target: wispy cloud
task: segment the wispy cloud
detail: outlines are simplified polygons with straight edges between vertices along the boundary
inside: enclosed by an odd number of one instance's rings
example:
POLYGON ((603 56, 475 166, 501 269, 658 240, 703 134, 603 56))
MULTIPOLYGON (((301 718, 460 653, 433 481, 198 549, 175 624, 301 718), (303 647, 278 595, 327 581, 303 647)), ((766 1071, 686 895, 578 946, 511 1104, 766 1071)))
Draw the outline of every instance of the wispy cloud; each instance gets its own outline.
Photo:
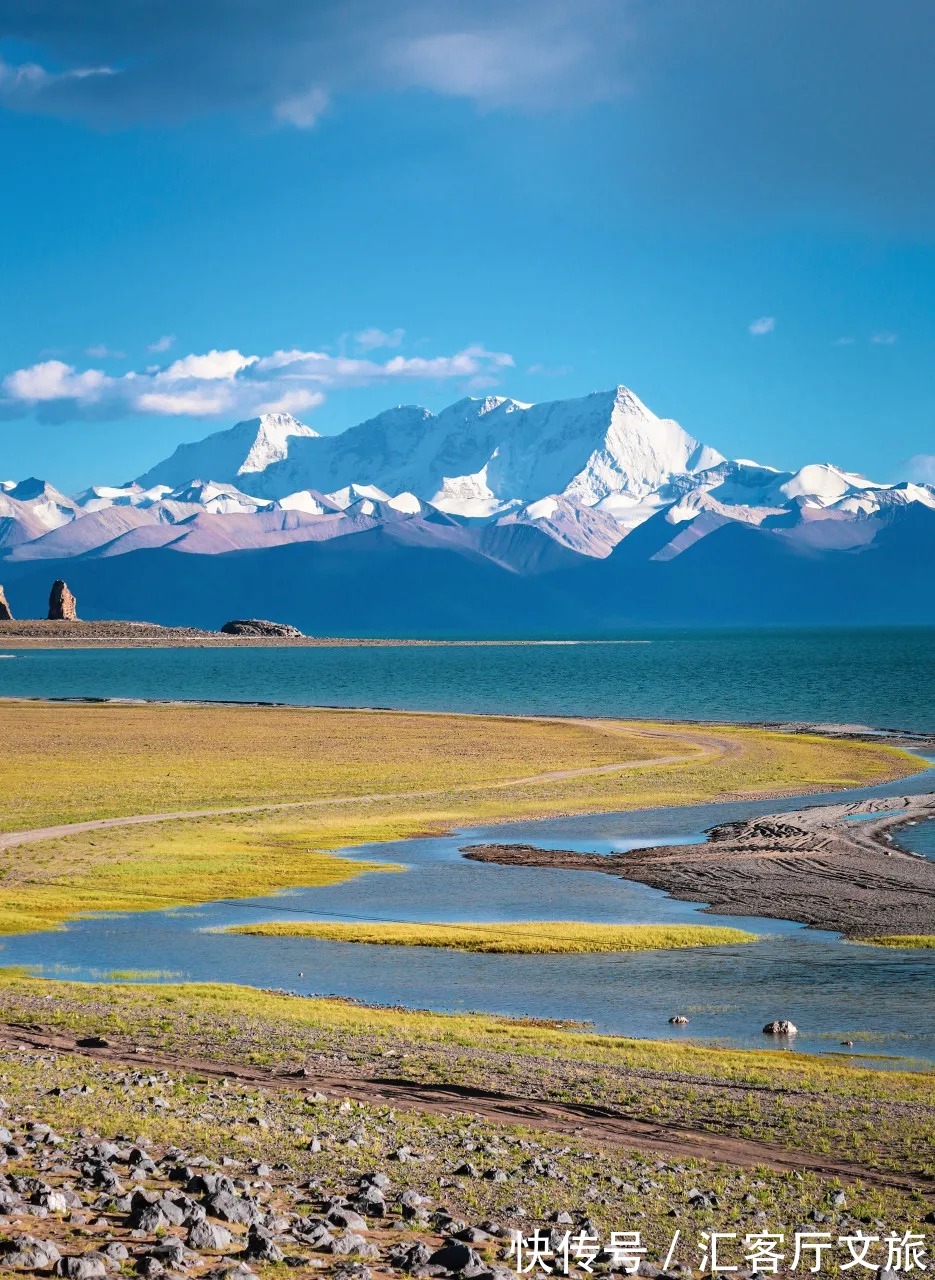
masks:
POLYGON ((314 127, 329 105, 329 93, 320 86, 313 86, 299 93, 291 95, 275 104, 274 113, 279 120, 301 129, 309 129, 314 127))
POLYGON ((832 345, 839 347, 855 345, 855 338, 848 336, 841 336, 833 341, 832 345))
POLYGON ((870 341, 871 345, 886 346, 895 345, 898 341, 898 335, 892 332, 877 332, 871 336, 870 341))
POLYGON ((918 454, 909 459, 905 467, 905 473, 908 479, 922 483, 935 484, 935 454, 918 454))
POLYGON ((354 335, 354 342, 359 350, 366 353, 374 350, 387 349, 394 349, 400 347, 405 337, 405 330, 398 327, 388 332, 376 327, 366 329, 354 335))
POLYGON ((174 335, 164 335, 146 347, 149 352, 158 354, 167 352, 174 344, 176 339, 174 335))
POLYGON ((12 64, 0 57, 0 104, 13 109, 32 110, 43 105, 56 91, 80 86, 83 82, 115 75, 114 69, 108 66, 78 67, 61 72, 52 72, 36 62, 12 64))
POLYGON ((775 317, 771 316, 763 316, 752 321, 749 325, 748 330, 751 335, 758 336, 763 336, 774 332, 776 325, 775 317))
POLYGON ((86 348, 85 354, 90 357, 96 359, 125 359, 126 352, 110 348, 104 344, 96 344, 86 348))
POLYGON ((8 71, 32 85, 35 109, 124 125, 133 118, 177 119, 222 110, 261 111, 302 130, 314 127, 335 95, 423 89, 447 97, 465 98, 482 107, 563 109, 614 97, 625 91, 629 80, 619 62, 633 39, 628 14, 621 15, 619 0, 579 0, 573 11, 564 0, 513 0, 505 6, 486 0, 400 0, 385 6, 369 0, 317 0, 311 5, 289 0, 237 0, 237 4, 192 4, 187 0, 159 0, 158 5, 127 5, 119 0, 86 0, 73 15, 55 4, 0 0, 0 29, 7 38, 41 49, 47 62, 83 68, 56 77, 33 63, 8 71), (115 82, 106 90, 78 78, 106 75, 115 82), (57 78, 61 92, 46 93, 57 78))
POLYGON ((396 355, 384 361, 296 349, 275 351, 266 356, 246 355, 236 350, 214 350, 186 355, 163 367, 156 366, 115 376, 97 368, 81 369, 54 358, 8 373, 0 383, 0 416, 14 418, 33 413, 45 420, 96 420, 136 414, 185 415, 200 417, 245 416, 274 409, 301 412, 321 404, 328 390, 401 381, 458 381, 491 385, 514 363, 513 356, 475 344, 449 355, 430 357, 396 355))

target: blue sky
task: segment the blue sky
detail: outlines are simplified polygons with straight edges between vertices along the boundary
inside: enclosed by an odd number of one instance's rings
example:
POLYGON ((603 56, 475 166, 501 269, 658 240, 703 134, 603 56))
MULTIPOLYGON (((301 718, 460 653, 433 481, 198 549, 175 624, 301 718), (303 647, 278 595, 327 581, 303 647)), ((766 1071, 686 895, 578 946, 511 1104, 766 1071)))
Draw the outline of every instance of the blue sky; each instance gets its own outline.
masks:
POLYGON ((68 489, 135 476, 176 446, 265 407, 285 406, 321 431, 336 431, 399 401, 441 405, 487 391, 533 400, 572 396, 625 381, 651 406, 726 453, 786 466, 829 459, 882 480, 935 477, 935 183, 930 157, 935 95, 926 60, 935 25, 929 0, 906 0, 895 8, 861 0, 576 0, 337 2, 127 0, 0 0, 0 244, 0 479, 39 474, 68 489))

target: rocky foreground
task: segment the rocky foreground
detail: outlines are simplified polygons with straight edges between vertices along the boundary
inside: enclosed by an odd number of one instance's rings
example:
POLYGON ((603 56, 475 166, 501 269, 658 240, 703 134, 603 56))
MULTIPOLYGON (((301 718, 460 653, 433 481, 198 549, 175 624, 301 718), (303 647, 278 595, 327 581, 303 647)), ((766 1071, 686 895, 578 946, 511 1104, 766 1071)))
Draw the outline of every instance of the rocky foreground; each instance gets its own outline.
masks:
POLYGON ((526 1269, 533 1240, 551 1271, 568 1273, 609 1275, 637 1267, 644 1277, 700 1275, 711 1230, 730 1232, 738 1278, 758 1274, 755 1238, 778 1232, 789 1239, 788 1263, 794 1235, 825 1234, 845 1262, 855 1236, 874 1236, 871 1256, 881 1268, 908 1234, 925 1242, 931 1214, 923 1197, 851 1186, 801 1173, 782 1174, 586 1147, 580 1142, 492 1124, 467 1112, 441 1118, 321 1092, 300 1070, 293 1093, 285 1093, 149 1067, 144 1049, 136 1068, 102 1063, 80 1053, 0 1049, 0 1270, 84 1279, 117 1275, 215 1277, 284 1274, 366 1280, 377 1275, 505 1280, 526 1269))
POLYGON ((935 794, 834 804, 720 825, 709 830, 707 843, 653 847, 606 855, 505 844, 467 846, 462 853, 471 860, 511 865, 599 871, 662 889, 675 898, 709 904, 709 910, 721 914, 791 920, 861 939, 883 934, 935 935, 935 862, 900 850, 894 839, 901 826, 935 817, 935 794))

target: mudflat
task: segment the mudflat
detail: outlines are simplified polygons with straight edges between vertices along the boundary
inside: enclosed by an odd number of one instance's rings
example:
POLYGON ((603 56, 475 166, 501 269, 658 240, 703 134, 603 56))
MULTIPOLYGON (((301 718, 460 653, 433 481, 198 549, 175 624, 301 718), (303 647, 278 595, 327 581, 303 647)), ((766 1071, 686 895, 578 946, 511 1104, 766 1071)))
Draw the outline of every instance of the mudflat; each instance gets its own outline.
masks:
POLYGON ((827 805, 713 827, 705 844, 661 846, 608 855, 541 849, 527 845, 492 844, 465 847, 464 855, 471 860, 511 865, 599 871, 661 889, 676 899, 707 902, 708 910, 723 914, 792 920, 859 939, 880 935, 935 935, 935 862, 900 850, 892 841, 897 830, 908 823, 935 817, 935 793, 923 795, 827 805))

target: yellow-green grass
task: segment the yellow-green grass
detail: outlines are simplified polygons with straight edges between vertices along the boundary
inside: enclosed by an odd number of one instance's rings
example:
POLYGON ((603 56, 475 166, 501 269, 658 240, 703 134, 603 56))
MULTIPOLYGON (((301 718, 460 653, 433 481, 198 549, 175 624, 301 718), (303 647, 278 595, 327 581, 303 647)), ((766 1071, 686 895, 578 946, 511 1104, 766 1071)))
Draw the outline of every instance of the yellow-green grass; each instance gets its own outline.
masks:
POLYGON ((881 935, 859 940, 877 946, 892 948, 919 949, 935 949, 935 935, 881 935))
POLYGON ((575 778, 570 791, 601 803, 671 796, 708 799, 723 792, 744 794, 800 786, 842 786, 879 781, 916 771, 921 765, 905 753, 884 745, 780 734, 749 728, 481 716, 435 715, 283 707, 90 704, 0 701, 0 818, 0 829, 7 831, 114 816, 419 792, 461 792, 542 776, 527 788, 534 801, 538 791, 564 790, 558 772, 647 762, 648 768, 575 778), (652 761, 676 758, 673 763, 653 770, 652 761))
POLYGON ((589 768, 673 756, 704 757, 705 751, 674 728, 655 738, 615 723, 331 710, 297 707, 76 704, 0 701, 0 784, 0 829, 11 830, 124 815, 280 803, 493 784, 566 769, 589 768))
POLYGON ((718 799, 825 790, 883 781, 921 768, 913 757, 887 746, 737 727, 523 719, 281 708, 0 702, 0 830, 20 830, 113 816, 288 803, 308 807, 73 833, 0 852, 0 934, 57 928, 86 912, 165 909, 304 886, 327 885, 390 866, 334 857, 334 850, 444 832, 456 826, 574 813, 694 804, 718 799))
MULTIPOLYGON (((613 1064, 642 1069, 710 1075, 737 1085, 811 1088, 839 1096, 888 1098, 935 1103, 935 1071, 882 1071, 785 1049, 736 1049, 681 1041, 638 1039, 582 1030, 580 1025, 551 1020, 478 1013, 446 1013, 366 1004, 330 997, 302 997, 228 983, 99 984, 30 977, 21 966, 0 966, 0 1024, 6 998, 30 997, 42 1001, 43 1025, 84 1029, 83 1009, 103 1034, 192 1034, 206 1050, 225 1039, 241 1018, 266 1030, 257 1040, 251 1060, 257 1063, 275 1062, 278 1035, 284 1032, 333 1033, 403 1042, 414 1051, 432 1044, 524 1053, 583 1064, 613 1064)), ((166 1049, 179 1047, 166 1041, 166 1049)))
POLYGON ((616 925, 566 921, 538 921, 497 923, 398 923, 376 924, 297 922, 261 922, 229 927, 222 932, 263 937, 308 937, 336 942, 440 948, 479 953, 502 954, 565 954, 644 951, 662 949, 678 949, 755 942, 757 935, 730 927, 683 925, 616 925))
POLYGON ((291 1072, 303 1063, 329 1071, 342 1058, 350 1074, 385 1074, 390 1057, 394 1075, 417 1082, 459 1084, 521 1096, 617 1107, 630 1116, 776 1142, 865 1163, 869 1167, 935 1171, 935 1072, 868 1069, 848 1061, 773 1049, 741 1050, 676 1041, 641 1040, 597 1034, 566 1024, 479 1014, 447 1014, 365 1006, 333 999, 296 997, 223 984, 105 985, 29 978, 10 969, 0 971, 0 1022, 41 1024, 79 1034, 98 1034, 180 1055, 224 1063, 244 1062, 291 1072))

